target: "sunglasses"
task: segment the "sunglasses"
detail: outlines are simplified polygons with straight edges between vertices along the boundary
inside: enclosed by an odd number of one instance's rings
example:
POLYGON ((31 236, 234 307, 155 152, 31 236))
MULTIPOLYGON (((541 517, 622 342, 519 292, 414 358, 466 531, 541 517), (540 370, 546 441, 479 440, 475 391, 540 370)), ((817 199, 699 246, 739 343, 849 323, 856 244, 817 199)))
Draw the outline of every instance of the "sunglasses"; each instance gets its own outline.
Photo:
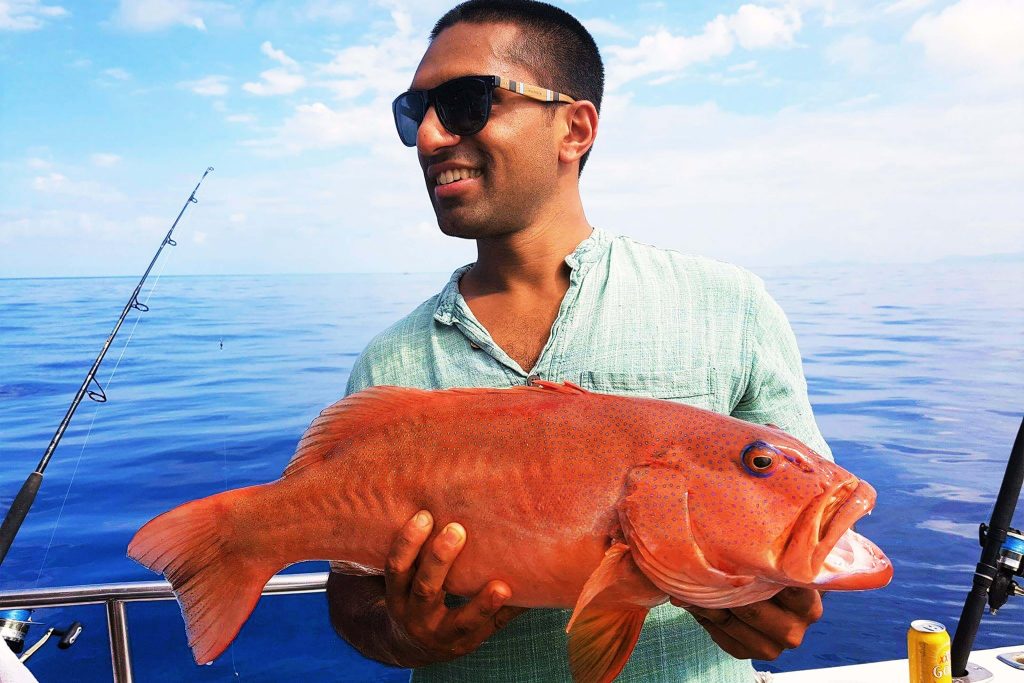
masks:
POLYGON ((396 125, 400 139, 408 148, 416 145, 417 132, 430 106, 434 106, 438 118, 446 130, 455 135, 466 136, 478 133, 487 123, 490 114, 494 88, 501 88, 542 102, 571 103, 576 101, 561 93, 496 76, 465 76, 450 80, 430 90, 408 90, 397 97, 392 105, 396 125))

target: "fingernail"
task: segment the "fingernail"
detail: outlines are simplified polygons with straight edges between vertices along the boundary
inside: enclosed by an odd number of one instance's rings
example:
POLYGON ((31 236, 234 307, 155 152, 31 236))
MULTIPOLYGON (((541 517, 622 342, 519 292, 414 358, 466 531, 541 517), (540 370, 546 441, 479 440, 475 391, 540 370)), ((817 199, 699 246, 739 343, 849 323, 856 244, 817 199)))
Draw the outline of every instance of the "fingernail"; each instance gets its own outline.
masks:
POLYGON ((464 539, 464 532, 460 524, 452 523, 445 527, 443 534, 446 541, 453 544, 461 543, 464 539))
POLYGON ((430 524, 430 516, 426 512, 422 511, 414 516, 414 521, 415 525, 421 528, 427 528, 430 524))

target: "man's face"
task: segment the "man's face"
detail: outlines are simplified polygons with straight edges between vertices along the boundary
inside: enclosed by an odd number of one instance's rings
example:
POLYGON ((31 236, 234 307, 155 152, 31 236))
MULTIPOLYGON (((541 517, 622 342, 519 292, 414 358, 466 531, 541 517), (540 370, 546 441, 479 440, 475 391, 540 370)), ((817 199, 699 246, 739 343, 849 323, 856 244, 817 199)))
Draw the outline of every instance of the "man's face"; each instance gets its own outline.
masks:
MULTIPOLYGON (((536 212, 556 190, 558 167, 557 139, 552 119, 543 104, 503 89, 495 89, 490 116, 484 129, 474 135, 462 137, 448 132, 441 124, 433 107, 429 109, 418 131, 417 149, 427 188, 441 230, 446 234, 470 239, 494 237, 518 231, 530 223, 536 212), (474 177, 445 185, 437 184, 438 172, 452 168, 474 169, 474 177)), ((545 87, 548 79, 508 60, 505 46, 520 38, 520 31, 515 25, 458 23, 440 33, 422 58, 411 85, 412 89, 430 89, 453 78, 470 75, 497 75, 545 87)))

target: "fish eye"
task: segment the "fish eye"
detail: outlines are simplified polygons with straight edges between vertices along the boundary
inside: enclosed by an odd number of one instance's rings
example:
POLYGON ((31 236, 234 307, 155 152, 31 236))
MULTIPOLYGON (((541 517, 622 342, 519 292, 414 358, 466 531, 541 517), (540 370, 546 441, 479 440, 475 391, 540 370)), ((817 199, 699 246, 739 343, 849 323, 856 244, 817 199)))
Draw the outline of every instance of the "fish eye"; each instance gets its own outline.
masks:
POLYGON ((750 474, 757 477, 767 477, 774 473, 785 461, 783 454, 776 448, 762 441, 754 441, 746 446, 741 453, 740 459, 743 467, 750 474))

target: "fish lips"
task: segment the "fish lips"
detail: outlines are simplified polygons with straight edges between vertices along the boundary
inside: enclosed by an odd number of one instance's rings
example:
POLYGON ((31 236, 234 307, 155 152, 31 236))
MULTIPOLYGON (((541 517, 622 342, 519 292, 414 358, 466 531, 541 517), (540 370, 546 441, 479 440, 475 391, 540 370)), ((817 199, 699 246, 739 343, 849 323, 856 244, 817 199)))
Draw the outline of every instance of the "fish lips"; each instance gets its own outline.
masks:
POLYGON ((825 590, 856 590, 882 587, 888 583, 893 573, 891 562, 875 544, 852 530, 853 524, 872 510, 876 500, 876 492, 868 483, 857 479, 850 479, 818 498, 805 508, 794 528, 800 531, 791 538, 784 555, 783 570, 788 579, 787 583, 825 590))

